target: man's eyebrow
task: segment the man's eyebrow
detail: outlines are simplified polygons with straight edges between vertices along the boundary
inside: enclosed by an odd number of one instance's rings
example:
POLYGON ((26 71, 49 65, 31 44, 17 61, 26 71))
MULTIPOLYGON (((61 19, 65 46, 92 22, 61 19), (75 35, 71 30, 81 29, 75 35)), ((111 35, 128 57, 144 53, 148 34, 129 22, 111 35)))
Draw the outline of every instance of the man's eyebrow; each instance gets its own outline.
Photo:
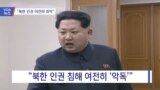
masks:
POLYGON ((61 30, 76 30, 76 28, 69 28, 71 29, 65 28, 61 28, 61 30))

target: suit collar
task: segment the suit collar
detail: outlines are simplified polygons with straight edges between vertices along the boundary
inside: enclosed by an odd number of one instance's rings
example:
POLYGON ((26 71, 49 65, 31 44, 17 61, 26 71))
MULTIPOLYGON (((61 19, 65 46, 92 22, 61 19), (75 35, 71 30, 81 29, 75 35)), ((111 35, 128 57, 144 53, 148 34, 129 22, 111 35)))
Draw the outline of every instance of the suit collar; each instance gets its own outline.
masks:
MULTIPOLYGON (((78 56, 79 57, 84 59, 83 60, 87 61, 91 60, 92 55, 93 51, 93 47, 92 44, 88 43, 86 47, 84 48, 82 52, 78 53, 72 53, 66 52, 63 48, 62 50, 63 54, 67 57, 71 59, 71 60, 77 61, 78 56), (76 59, 77 60, 75 60, 75 59, 76 59)), ((79 60, 79 59, 78 58, 78 60, 79 60)))
POLYGON ((85 58, 83 59, 87 61, 91 60, 92 55, 93 51, 93 47, 89 42, 88 44, 84 50, 79 54, 83 57, 85 58))

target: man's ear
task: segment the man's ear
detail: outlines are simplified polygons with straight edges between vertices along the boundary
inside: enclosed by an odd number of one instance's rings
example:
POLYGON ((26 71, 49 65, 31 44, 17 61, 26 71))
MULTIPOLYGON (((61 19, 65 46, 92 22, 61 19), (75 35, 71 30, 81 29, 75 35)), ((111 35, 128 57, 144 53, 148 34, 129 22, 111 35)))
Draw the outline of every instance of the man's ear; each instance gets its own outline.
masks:
POLYGON ((88 30, 88 35, 92 35, 93 34, 93 30, 91 29, 88 30))

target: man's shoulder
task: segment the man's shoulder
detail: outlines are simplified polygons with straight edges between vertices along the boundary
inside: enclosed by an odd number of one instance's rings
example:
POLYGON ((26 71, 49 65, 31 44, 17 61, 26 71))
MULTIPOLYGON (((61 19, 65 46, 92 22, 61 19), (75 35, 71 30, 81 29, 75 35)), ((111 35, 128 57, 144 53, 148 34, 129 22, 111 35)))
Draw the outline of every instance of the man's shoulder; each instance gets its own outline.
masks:
POLYGON ((114 51, 115 49, 105 45, 93 44, 92 43, 92 47, 96 50, 103 51, 114 51))

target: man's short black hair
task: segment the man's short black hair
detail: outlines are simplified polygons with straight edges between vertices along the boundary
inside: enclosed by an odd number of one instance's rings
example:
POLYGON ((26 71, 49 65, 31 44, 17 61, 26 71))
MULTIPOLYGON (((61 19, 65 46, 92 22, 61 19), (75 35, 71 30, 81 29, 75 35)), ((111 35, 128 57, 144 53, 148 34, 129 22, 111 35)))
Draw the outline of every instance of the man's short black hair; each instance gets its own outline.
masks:
POLYGON ((88 14, 81 11, 64 11, 60 13, 59 13, 56 18, 56 22, 55 27, 58 28, 59 28, 60 22, 63 20, 68 19, 72 19, 80 21, 81 25, 83 28, 88 28, 86 27, 90 26, 91 18, 89 14, 88 16, 88 14))

